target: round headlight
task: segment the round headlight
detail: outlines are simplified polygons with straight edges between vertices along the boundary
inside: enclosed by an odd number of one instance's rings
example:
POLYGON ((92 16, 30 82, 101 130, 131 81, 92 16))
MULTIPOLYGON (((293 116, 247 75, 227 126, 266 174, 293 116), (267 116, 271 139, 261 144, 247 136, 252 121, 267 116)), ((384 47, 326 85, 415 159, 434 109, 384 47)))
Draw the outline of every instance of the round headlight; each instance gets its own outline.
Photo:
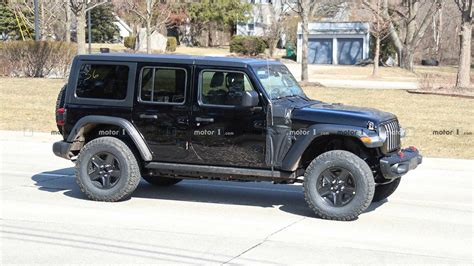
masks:
POLYGON ((382 140, 384 143, 387 138, 387 132, 385 128, 386 127, 380 126, 379 125, 378 132, 379 136, 382 140))
POLYGON ((406 132, 404 128, 400 127, 400 133, 399 131, 400 137, 400 138, 404 138, 406 136, 406 132))

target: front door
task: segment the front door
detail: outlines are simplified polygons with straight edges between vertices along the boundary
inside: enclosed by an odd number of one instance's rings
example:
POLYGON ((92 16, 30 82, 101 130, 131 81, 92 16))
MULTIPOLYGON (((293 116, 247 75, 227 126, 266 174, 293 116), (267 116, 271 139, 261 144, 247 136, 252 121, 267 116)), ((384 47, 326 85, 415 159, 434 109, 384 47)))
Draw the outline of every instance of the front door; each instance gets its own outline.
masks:
POLYGON ((196 94, 193 98, 193 105, 191 121, 190 153, 193 163, 202 164, 227 166, 260 168, 265 167, 265 114, 261 97, 257 108, 244 108, 240 107, 242 92, 256 89, 245 72, 235 69, 224 70, 201 67, 197 67, 195 79, 197 86, 196 94))
POLYGON ((192 67, 184 65, 183 66, 175 65, 171 66, 165 65, 143 65, 139 67, 140 73, 138 79, 138 93, 133 114, 133 120, 135 124, 139 129, 152 152, 154 161, 179 162, 186 160, 188 154, 187 145, 188 140, 190 111, 189 104, 190 95, 189 91, 191 80, 192 67))

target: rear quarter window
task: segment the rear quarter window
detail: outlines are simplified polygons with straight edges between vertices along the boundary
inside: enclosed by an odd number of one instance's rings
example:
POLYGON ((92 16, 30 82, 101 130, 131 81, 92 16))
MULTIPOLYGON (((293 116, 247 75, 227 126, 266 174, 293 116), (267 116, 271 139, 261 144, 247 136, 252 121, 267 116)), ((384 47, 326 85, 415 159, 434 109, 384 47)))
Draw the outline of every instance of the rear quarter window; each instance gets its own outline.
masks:
POLYGON ((76 96, 82 98, 104 99, 117 100, 123 100, 126 98, 129 73, 129 67, 124 65, 112 65, 90 64, 84 64, 80 67, 76 90, 76 96))

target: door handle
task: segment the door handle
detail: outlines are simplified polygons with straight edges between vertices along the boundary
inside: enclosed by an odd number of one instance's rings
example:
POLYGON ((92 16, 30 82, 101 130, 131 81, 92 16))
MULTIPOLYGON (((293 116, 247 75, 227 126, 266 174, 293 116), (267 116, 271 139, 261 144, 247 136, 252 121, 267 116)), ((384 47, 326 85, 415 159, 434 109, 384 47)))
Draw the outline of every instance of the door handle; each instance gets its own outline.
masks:
POLYGON ((189 121, 187 117, 178 117, 177 120, 177 124, 182 125, 188 125, 189 123, 189 121))
POLYGON ((158 116, 157 115, 147 114, 140 114, 140 116, 138 117, 145 119, 158 119, 158 116))
POLYGON ((197 117, 195 118, 196 122, 207 122, 211 123, 214 122, 214 118, 209 118, 197 117))
POLYGON ((254 128, 260 129, 265 127, 265 122, 262 120, 256 120, 258 121, 254 121, 253 124, 254 128))

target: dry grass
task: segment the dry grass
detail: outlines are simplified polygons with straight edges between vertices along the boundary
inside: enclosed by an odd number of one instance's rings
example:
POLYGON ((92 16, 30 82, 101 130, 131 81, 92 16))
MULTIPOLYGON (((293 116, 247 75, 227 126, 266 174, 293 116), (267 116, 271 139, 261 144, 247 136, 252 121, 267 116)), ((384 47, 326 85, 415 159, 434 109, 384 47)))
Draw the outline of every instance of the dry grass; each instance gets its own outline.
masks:
MULTIPOLYGON (((397 67, 380 67, 378 77, 374 80, 389 81, 403 81, 416 82, 422 77, 428 75, 434 75, 437 77, 441 77, 445 79, 455 80, 457 72, 457 66, 442 66, 438 67, 416 66, 413 72, 397 67)), ((372 72, 372 66, 353 66, 331 65, 309 65, 309 73, 312 78, 319 79, 352 79, 356 80, 373 79, 371 76, 372 72)), ((471 79, 474 80, 474 69, 471 69, 471 79)))
MULTIPOLYGON (((184 54, 202 56, 210 55, 219 56, 225 56, 230 55, 229 47, 194 47, 178 46, 175 52, 172 53, 179 54, 184 54)), ((131 52, 123 44, 119 43, 115 44, 101 43, 92 43, 91 47, 92 49, 92 53, 99 53, 101 48, 109 48, 111 52, 131 52)), ((86 49, 88 49, 88 44, 86 44, 86 49)), ((154 53, 158 53, 156 50, 154 53)))
POLYGON ((408 146, 412 145, 418 147, 425 156, 434 157, 468 158, 474 160, 474 100, 433 95, 410 94, 402 90, 385 90, 314 88, 305 88, 306 93, 312 98, 328 102, 336 102, 353 105, 376 108, 396 114, 401 124, 407 131, 407 137, 403 139, 403 145, 408 146), (453 131, 453 135, 437 135, 432 132, 442 130, 453 131))
POLYGON ((0 114, 0 129, 7 130, 28 130, 48 132, 57 130, 55 122, 55 102, 60 89, 66 81, 59 79, 9 78, 0 78, 0 101, 1 105, 0 114))
MULTIPOLYGON (((474 100, 432 95, 422 95, 412 94, 399 90, 340 89, 309 87, 305 89, 310 97, 328 102, 338 102, 347 104, 377 108, 394 113, 398 116, 401 123, 408 131, 407 136, 402 143, 406 146, 414 145, 420 148, 423 154, 431 157, 474 158, 474 100), (454 135, 449 136, 432 134, 437 130, 453 130, 454 135), (457 128, 460 134, 456 135, 457 128)), ((56 130, 54 115, 54 108, 57 95, 65 81, 58 79, 4 78, 0 78, 0 129, 7 130, 30 130, 48 132, 56 130)))
POLYGON ((178 46, 175 52, 173 53, 180 54, 184 54, 202 56, 210 55, 219 56, 226 56, 230 54, 229 49, 229 47, 194 47, 178 46))
MULTIPOLYGON (((109 48, 110 50, 110 52, 124 52, 128 49, 121 43, 91 43, 92 53, 98 53, 100 52, 100 48, 109 48)), ((86 50, 88 49, 88 45, 86 42, 86 50)))

